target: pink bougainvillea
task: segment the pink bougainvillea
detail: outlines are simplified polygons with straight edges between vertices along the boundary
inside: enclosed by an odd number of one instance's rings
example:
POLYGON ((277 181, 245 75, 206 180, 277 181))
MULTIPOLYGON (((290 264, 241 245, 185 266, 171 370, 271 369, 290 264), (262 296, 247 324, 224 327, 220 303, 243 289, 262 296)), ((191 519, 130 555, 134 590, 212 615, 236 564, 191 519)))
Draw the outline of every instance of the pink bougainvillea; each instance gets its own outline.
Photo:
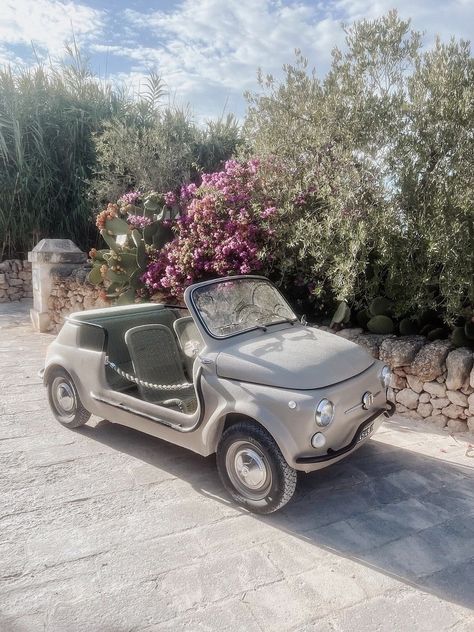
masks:
MULTIPOLYGON (((272 240, 273 231, 271 225, 277 214, 274 204, 265 194, 259 172, 259 163, 256 159, 241 163, 231 159, 222 171, 203 175, 201 186, 186 185, 181 188, 179 202, 183 213, 175 222, 176 237, 155 255, 142 278, 150 293, 160 291, 179 298, 187 286, 198 280, 231 274, 246 274, 262 270, 266 262, 262 259, 263 247, 272 240)), ((174 202, 176 198, 169 193, 164 198, 174 202)))

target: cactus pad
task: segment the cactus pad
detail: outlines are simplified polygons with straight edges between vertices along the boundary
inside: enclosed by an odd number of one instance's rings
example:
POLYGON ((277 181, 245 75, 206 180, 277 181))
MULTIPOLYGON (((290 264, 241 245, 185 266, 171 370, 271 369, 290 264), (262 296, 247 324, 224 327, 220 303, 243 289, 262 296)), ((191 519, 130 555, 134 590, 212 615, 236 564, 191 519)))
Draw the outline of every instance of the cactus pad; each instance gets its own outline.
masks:
POLYGON ((371 318, 368 323, 367 326, 370 332, 377 334, 389 334, 393 333, 394 329, 394 324, 391 318, 385 315, 378 315, 371 318))
POLYGON ((369 309, 371 315, 373 316, 386 315, 390 312, 392 305, 391 301, 384 297, 378 297, 374 298, 370 304, 369 309))

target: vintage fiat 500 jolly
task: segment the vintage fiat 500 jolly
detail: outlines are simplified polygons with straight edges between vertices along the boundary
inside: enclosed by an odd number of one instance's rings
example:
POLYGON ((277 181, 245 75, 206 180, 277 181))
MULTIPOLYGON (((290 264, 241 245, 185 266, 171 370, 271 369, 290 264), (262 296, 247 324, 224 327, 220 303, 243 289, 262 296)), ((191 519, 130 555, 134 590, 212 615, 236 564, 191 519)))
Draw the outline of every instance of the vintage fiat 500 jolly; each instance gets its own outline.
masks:
POLYGON ((52 410, 57 420, 71 429, 86 423, 92 414, 141 431, 206 456, 217 452, 217 467, 224 486, 236 502, 257 513, 269 513, 282 507, 292 497, 296 483, 296 471, 311 472, 343 459, 366 441, 393 409, 386 396, 390 370, 352 342, 300 322, 278 290, 266 278, 255 276, 236 276, 194 284, 185 291, 185 307, 148 303, 91 310, 71 314, 48 350, 43 376, 52 410))

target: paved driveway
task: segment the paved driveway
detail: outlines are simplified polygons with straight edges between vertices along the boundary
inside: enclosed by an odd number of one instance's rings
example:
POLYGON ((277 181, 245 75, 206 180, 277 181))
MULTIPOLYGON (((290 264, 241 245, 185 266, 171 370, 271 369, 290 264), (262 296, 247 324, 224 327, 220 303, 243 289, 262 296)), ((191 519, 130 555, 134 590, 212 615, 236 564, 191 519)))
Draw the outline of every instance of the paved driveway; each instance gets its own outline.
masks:
POLYGON ((474 630, 474 464, 466 437, 454 437, 394 418, 352 458, 321 473, 301 477, 295 500, 282 512, 266 518, 253 517, 230 504, 218 480, 213 457, 205 459, 158 440, 99 419, 74 432, 60 427, 49 414, 44 391, 36 375, 51 337, 30 332, 25 306, 0 306, 0 632, 150 632, 184 630, 254 631, 303 630, 322 631, 470 631, 474 630))

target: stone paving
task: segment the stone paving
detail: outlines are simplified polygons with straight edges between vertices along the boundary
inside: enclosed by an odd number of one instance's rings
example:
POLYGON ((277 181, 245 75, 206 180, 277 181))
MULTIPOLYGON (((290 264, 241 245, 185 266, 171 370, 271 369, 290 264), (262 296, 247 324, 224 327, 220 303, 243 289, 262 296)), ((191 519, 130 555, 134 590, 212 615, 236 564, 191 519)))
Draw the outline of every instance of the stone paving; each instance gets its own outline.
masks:
POLYGON ((26 303, 0 305, 0 632, 159 632, 180 630, 259 631, 441 631, 466 632, 474 629, 474 480, 472 435, 452 435, 398 418, 387 421, 375 437, 351 458, 324 471, 301 477, 295 499, 281 512, 262 519, 244 512, 230 503, 218 479, 213 458, 206 459, 137 432, 96 418, 77 431, 64 429, 52 419, 38 374, 50 336, 31 333, 26 303))

